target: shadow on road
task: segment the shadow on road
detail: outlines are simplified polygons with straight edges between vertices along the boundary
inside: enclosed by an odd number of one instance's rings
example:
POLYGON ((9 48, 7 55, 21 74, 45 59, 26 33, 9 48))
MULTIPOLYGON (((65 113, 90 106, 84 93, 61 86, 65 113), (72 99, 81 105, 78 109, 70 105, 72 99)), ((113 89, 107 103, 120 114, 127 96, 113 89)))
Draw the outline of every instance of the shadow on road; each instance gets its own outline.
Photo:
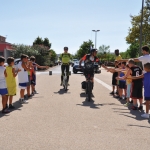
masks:
POLYGON ((0 118, 5 116, 9 116, 9 114, 14 111, 18 110, 22 110, 19 108, 23 107, 22 103, 21 105, 19 101, 17 101, 13 103, 13 106, 16 108, 11 110, 12 109, 9 109, 10 111, 11 112, 7 114, 3 114, 0 110, 0 118))
POLYGON ((65 91, 64 89, 60 89, 58 92, 54 92, 54 94, 61 94, 59 95, 65 94, 69 94, 71 93, 67 91, 69 90, 65 91))
MULTIPOLYGON (((80 97, 87 97, 87 94, 86 96, 85 92, 81 93, 80 92, 80 97)), ((92 97, 94 97, 93 93, 91 96, 92 97)))
POLYGON ((85 101, 82 102, 82 104, 77 104, 78 106, 82 106, 89 107, 95 109, 101 109, 97 106, 99 106, 99 104, 94 104, 94 100, 93 99, 90 101, 86 100, 88 99, 86 97, 85 101))
POLYGON ((129 124, 128 126, 132 126, 145 128, 150 128, 150 127, 146 126, 134 125, 129 124))

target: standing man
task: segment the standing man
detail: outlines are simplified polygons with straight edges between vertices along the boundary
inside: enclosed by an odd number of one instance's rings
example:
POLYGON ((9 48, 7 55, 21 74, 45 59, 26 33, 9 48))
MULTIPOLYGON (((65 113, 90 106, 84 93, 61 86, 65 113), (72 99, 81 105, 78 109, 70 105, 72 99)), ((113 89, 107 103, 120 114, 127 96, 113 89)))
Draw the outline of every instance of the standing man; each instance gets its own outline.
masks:
POLYGON ((65 74, 64 75, 66 69, 67 76, 67 80, 68 84, 69 87, 69 69, 71 57, 71 55, 72 54, 68 53, 68 47, 64 47, 64 54, 63 52, 60 56, 61 61, 62 59, 61 71, 62 75, 61 73, 61 82, 60 86, 62 86, 63 81, 63 77, 65 74))
POLYGON ((120 54, 119 55, 119 50, 117 49, 116 48, 115 53, 116 56, 115 61, 123 60, 122 59, 122 58, 120 54))

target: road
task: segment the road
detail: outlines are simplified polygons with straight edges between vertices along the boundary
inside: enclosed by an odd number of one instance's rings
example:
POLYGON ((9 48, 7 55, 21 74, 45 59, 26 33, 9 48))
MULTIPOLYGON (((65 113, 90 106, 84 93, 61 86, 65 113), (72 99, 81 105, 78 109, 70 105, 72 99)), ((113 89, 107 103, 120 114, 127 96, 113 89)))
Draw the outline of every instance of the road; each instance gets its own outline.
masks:
POLYGON ((84 92, 81 88, 81 83, 84 79, 83 74, 72 74, 70 77, 70 86, 68 91, 66 93, 60 86, 60 67, 58 66, 51 69, 54 75, 50 76, 47 71, 45 72, 37 72, 37 85, 36 89, 40 93, 36 95, 26 104, 20 105, 18 101, 19 97, 19 90, 14 100, 14 104, 17 108, 9 114, 5 115, 0 114, 0 150, 135 150, 137 149, 150 150, 150 120, 140 118, 142 112, 138 111, 133 111, 123 106, 123 102, 121 102, 109 95, 111 88, 111 74, 102 69, 102 74, 95 74, 95 81, 92 102, 87 102, 84 92))

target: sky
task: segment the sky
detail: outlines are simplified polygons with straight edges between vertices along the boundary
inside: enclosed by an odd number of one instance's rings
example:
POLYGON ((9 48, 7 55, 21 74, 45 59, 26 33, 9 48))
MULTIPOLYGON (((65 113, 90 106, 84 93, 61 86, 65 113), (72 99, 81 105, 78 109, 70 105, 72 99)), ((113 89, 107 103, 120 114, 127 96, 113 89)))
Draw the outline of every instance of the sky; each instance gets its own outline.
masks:
POLYGON ((68 46, 70 54, 75 54, 76 52, 84 41, 92 40, 95 44, 95 33, 91 30, 101 30, 97 34, 97 48, 102 45, 110 45, 110 51, 113 52, 116 48, 123 52, 128 48, 125 38, 128 34, 128 30, 131 25, 131 20, 130 15, 136 15, 139 13, 142 6, 142 0, 12 0, 0 0, 0 35, 5 36, 7 35, 7 42, 18 44, 32 45, 33 42, 38 36, 43 38, 47 37, 52 44, 52 48, 58 53, 63 53, 63 46, 68 46))

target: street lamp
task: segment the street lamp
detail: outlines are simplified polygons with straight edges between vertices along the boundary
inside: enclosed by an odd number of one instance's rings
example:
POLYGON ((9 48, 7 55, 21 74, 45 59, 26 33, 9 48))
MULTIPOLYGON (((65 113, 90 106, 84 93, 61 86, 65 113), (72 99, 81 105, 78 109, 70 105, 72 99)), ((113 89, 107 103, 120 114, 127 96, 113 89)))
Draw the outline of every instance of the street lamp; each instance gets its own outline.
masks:
POLYGON ((101 31, 99 30, 93 30, 91 31, 95 32, 95 50, 96 48, 97 36, 97 32, 101 31))
POLYGON ((144 4, 144 0, 142 0, 142 4, 141 17, 140 30, 140 40, 139 53, 139 57, 141 55, 142 41, 142 32, 143 18, 143 12, 144 4))

